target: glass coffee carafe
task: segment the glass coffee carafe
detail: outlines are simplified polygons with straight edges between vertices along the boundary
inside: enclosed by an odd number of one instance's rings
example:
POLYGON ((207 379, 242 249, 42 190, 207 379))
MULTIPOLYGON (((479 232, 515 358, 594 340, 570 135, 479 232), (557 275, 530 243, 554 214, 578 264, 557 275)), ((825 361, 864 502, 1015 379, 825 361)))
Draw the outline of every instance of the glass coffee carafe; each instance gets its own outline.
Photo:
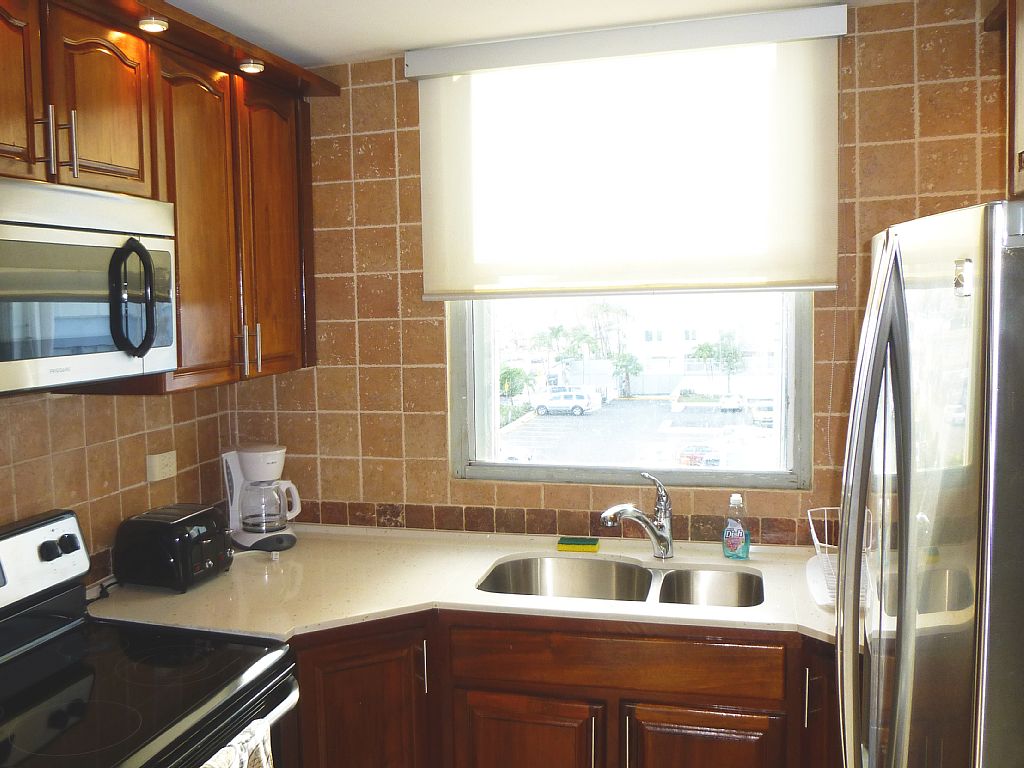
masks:
POLYGON ((245 532, 257 534, 270 533, 282 530, 287 526, 287 522, 298 514, 301 508, 297 490, 294 484, 285 480, 249 482, 242 488, 240 502, 242 527, 245 532))

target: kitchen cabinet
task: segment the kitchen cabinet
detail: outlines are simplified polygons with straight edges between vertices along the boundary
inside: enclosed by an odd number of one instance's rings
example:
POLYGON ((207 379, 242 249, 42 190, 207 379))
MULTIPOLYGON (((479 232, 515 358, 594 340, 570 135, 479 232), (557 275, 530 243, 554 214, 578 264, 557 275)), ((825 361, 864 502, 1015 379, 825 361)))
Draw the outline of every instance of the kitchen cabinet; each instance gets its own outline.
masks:
POLYGON ((242 269, 242 338, 243 376, 250 377, 293 370, 303 365, 303 239, 300 225, 299 194, 299 122, 295 98, 267 86, 237 78, 235 84, 237 111, 237 142, 239 162, 239 204, 242 269))
POLYGON ((232 117, 232 75, 184 54, 157 50, 153 58, 156 75, 156 108, 159 140, 157 146, 159 163, 166 171, 162 174, 161 197, 175 204, 176 226, 178 369, 157 379, 164 391, 228 383, 238 380, 240 322, 239 263, 237 254, 232 117))
POLYGON ((838 724, 838 702, 835 683, 836 667, 834 645, 805 637, 803 654, 805 696, 802 740, 802 768, 831 768, 842 763, 838 724))
POLYGON ((717 768, 771 768, 785 764, 783 716, 771 713, 723 711, 701 708, 632 703, 625 706, 624 739, 625 766, 629 768, 684 768, 713 765, 717 768))
POLYGON ((39 9, 37 0, 0 0, 0 79, 0 174, 38 180, 46 180, 42 126, 35 123, 44 117, 39 9))
POLYGON ((501 615, 441 612, 436 643, 448 674, 439 681, 452 716, 441 764, 464 768, 535 764, 504 760, 515 737, 526 741, 531 755, 558 754, 564 762, 536 763, 540 765, 592 765, 637 768, 686 768, 690 766, 794 768, 802 763, 805 696, 802 638, 794 634, 501 615), (594 741, 594 750, 587 751, 588 738, 594 741))
POLYGON ((478 690, 457 690, 454 697, 453 726, 455 750, 454 768, 500 768, 512 766, 529 766, 533 768, 591 768, 604 762, 599 752, 605 740, 604 707, 586 701, 478 690))
POLYGON ((422 621, 403 617, 400 621, 386 620, 352 630, 330 631, 298 638, 292 643, 296 651, 301 696, 299 705, 303 768, 426 768, 431 764, 427 721, 428 691, 426 631, 422 621))
POLYGON ((145 40, 60 6, 47 4, 44 48, 47 73, 47 94, 55 109, 55 139, 57 159, 55 180, 61 183, 142 196, 153 196, 155 177, 152 159, 149 56, 149 46, 145 40))

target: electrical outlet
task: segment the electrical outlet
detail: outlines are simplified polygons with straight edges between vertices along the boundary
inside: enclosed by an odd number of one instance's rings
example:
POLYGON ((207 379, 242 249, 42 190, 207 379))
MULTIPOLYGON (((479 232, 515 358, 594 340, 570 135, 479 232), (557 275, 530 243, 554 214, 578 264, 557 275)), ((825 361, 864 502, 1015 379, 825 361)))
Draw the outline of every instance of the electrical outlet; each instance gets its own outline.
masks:
POLYGON ((176 451, 172 450, 165 453, 146 455, 147 482, 153 482, 166 479, 175 476, 177 472, 176 459, 176 451))

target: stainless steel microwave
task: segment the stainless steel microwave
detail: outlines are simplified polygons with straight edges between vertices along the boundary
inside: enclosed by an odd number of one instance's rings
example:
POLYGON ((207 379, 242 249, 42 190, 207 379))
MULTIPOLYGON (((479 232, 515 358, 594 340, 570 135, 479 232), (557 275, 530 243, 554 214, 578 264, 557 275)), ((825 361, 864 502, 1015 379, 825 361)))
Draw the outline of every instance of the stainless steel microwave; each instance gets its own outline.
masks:
POLYGON ((174 212, 171 204, 128 196, 39 182, 0 178, 0 391, 43 388, 168 371, 176 368, 174 212))

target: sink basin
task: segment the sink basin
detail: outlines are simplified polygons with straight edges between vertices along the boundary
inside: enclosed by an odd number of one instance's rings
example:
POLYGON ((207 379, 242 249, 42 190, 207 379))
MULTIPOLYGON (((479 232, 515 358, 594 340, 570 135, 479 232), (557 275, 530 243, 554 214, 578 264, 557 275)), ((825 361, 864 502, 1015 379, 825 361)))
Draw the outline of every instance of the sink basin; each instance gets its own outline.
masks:
POLYGON ((591 598, 632 601, 643 601, 647 598, 652 580, 652 573, 642 566, 621 562, 588 558, 540 557, 525 557, 496 564, 480 583, 477 589, 496 593, 591 598))
POLYGON ((759 605, 764 601, 763 580, 760 574, 751 573, 743 571, 700 569, 666 571, 662 584, 659 597, 660 602, 715 606, 740 607, 749 607, 759 605))

